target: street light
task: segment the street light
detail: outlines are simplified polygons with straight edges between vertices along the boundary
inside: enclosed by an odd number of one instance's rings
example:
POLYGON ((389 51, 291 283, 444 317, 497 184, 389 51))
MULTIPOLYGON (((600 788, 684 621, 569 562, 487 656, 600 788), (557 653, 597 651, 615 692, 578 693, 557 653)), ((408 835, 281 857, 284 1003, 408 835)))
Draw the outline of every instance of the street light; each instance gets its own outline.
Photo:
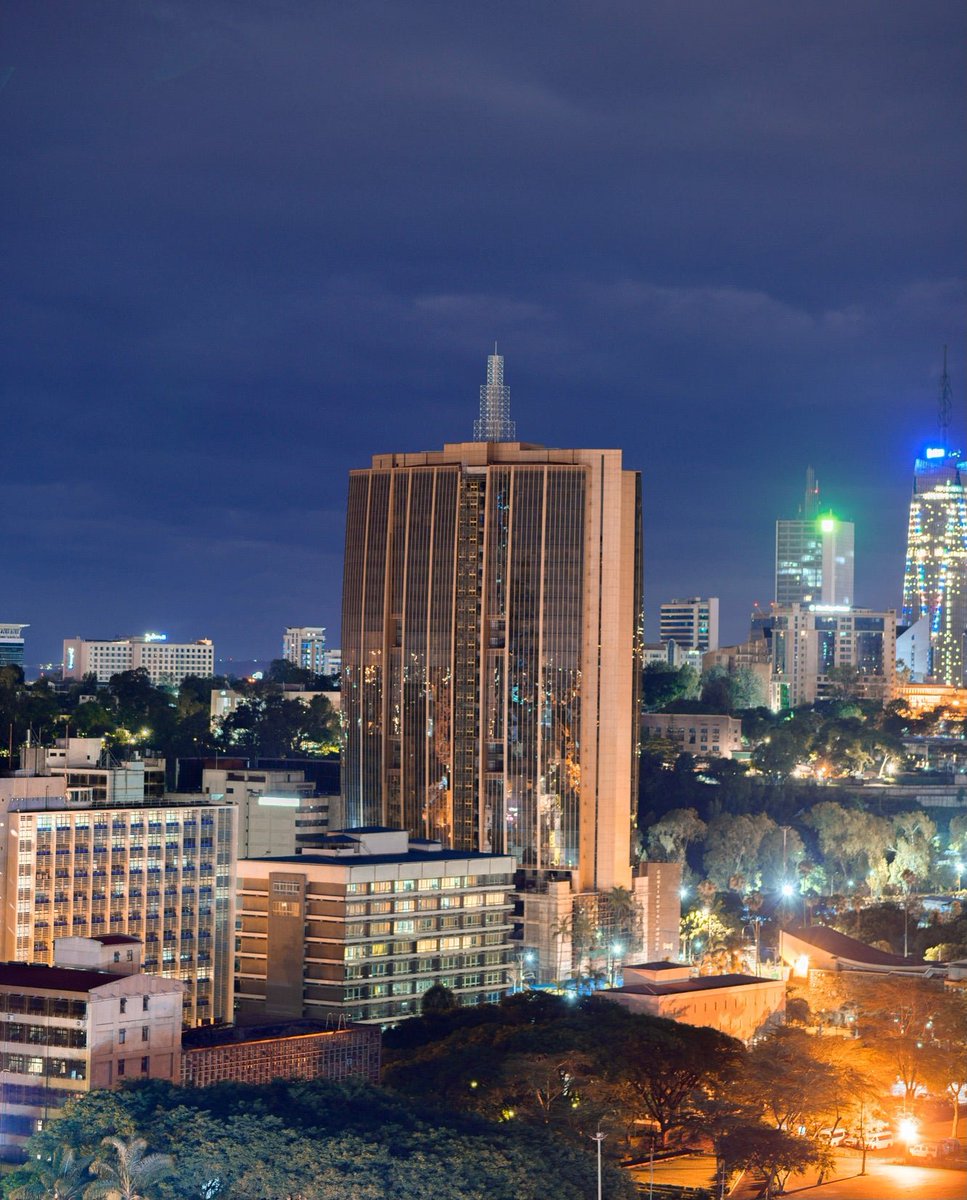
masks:
POLYGON ((590 1136, 597 1144, 597 1200, 602 1200, 602 1144, 606 1136, 599 1128, 596 1134, 590 1136))

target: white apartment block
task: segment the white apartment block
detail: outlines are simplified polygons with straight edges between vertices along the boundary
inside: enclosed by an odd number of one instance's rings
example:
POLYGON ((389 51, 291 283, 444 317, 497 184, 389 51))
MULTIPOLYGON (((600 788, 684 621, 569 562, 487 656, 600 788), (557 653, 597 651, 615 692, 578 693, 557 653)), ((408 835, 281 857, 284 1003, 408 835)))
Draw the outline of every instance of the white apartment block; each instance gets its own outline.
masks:
POLYGON ((214 648, 210 638, 188 643, 168 642, 165 634, 147 633, 139 636, 106 640, 77 638, 65 639, 63 646, 63 679, 81 680, 88 675, 95 675, 99 683, 107 683, 114 674, 144 668, 154 686, 178 686, 186 676, 211 677, 214 673, 214 648))
POLYGON ((139 964, 140 946, 136 939, 116 936, 67 939, 58 941, 55 966, 8 961, 0 964, 0 1156, 7 1160, 23 1158, 23 1145, 66 1101, 91 1090, 116 1087, 127 1080, 150 1078, 179 1082, 183 983, 141 973, 139 964))
POLYGON ((235 905, 235 807, 195 797, 186 805, 149 800, 136 805, 98 806, 85 797, 84 789, 69 789, 63 776, 0 778, 0 880, 4 905, 0 933, 0 954, 7 959, 38 963, 53 963, 54 940, 68 936, 99 937, 122 934, 136 937, 144 948, 143 966, 146 973, 185 983, 183 1022, 188 1026, 233 1020, 233 960, 235 905))
POLYGON ((718 714, 670 713, 644 713, 642 717, 642 739, 655 738, 668 739, 679 744, 682 750, 698 757, 709 756, 731 758, 734 753, 743 749, 741 719, 718 714))
POLYGON ((405 832, 368 827, 330 835, 325 850, 282 859, 250 859, 239 863, 239 970, 236 987, 240 1016, 249 1021, 342 1015, 353 1021, 381 1023, 419 1014, 422 995, 437 982, 449 987, 464 1006, 497 1000, 512 985, 512 949, 510 939, 514 861, 510 856, 442 849, 440 843, 410 839, 405 832))

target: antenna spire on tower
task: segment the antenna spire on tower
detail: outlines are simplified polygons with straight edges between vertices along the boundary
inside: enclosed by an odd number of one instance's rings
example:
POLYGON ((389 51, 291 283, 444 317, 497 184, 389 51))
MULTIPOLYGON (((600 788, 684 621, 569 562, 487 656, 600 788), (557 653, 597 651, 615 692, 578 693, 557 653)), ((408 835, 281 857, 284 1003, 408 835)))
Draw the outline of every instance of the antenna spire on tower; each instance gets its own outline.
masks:
POLYGON ((495 341, 493 354, 487 357, 487 381, 480 389, 480 402, 479 417, 474 424, 474 441, 499 442, 515 441, 516 437, 516 423, 510 419, 510 388, 505 385, 503 376, 504 364, 503 356, 496 354, 497 346, 495 341))
POLYGON ((942 444, 946 449, 951 417, 952 399, 952 390, 947 363, 947 356, 948 346, 944 345, 944 358, 943 373, 941 381, 939 403, 939 422, 942 444))

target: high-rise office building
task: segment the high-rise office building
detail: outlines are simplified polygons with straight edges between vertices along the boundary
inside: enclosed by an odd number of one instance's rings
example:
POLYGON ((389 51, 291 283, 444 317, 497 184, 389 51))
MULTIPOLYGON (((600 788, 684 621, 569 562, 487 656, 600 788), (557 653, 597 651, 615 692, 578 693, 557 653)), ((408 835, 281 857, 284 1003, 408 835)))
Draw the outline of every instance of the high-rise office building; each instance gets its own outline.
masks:
POLYGON ((641 516, 639 475, 622 467, 620 450, 556 449, 509 440, 514 434, 501 356, 490 355, 474 442, 447 444, 442 451, 375 455, 371 468, 350 473, 343 603, 343 825, 391 825, 458 849, 509 855, 535 877, 568 873, 578 891, 630 887, 637 776, 637 702, 641 633, 641 516))
POLYGON ((705 599, 696 597, 682 600, 673 600, 660 605, 660 640, 665 643, 674 642, 679 648, 704 652, 717 649, 719 642, 719 600, 715 596, 705 599))
POLYGON ((0 667, 11 665, 23 667, 24 657, 24 644, 23 630, 29 626, 25 624, 11 623, 1 623, 0 628, 0 667))
POLYGON ((901 619, 909 627, 925 618, 929 627, 929 645, 925 676, 949 686, 965 686, 965 630, 967 626, 967 465, 958 453, 943 446, 928 447, 916 460, 910 512, 901 619))
POLYGON ((820 604, 848 606, 854 604, 854 524, 840 520, 831 512, 820 512, 819 489, 813 470, 809 467, 804 502, 797 519, 776 521, 775 595, 777 604, 820 604))

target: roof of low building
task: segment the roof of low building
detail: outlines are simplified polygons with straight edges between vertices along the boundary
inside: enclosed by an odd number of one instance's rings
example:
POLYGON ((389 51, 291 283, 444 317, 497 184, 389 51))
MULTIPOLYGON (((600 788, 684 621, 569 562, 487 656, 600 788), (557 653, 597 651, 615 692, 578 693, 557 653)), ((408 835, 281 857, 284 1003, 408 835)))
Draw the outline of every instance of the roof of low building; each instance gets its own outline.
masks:
POLYGON ((701 991, 713 991, 727 988, 757 984, 766 984, 775 985, 778 981, 768 978, 736 973, 713 976, 704 976, 682 980, 669 981, 665 983, 641 981, 618 988, 609 989, 610 993, 662 996, 701 991))
POLYGON ((102 972, 84 968, 80 969, 14 962, 0 963, 0 986, 21 988, 28 991, 49 990, 76 992, 88 992, 97 987, 123 980, 132 979, 130 975, 102 972))
POLYGON ((205 1026, 183 1031, 182 1045, 185 1050, 268 1041, 324 1034, 344 1034, 361 1031, 379 1036, 379 1026, 350 1024, 337 1027, 327 1023, 308 1019, 298 1019, 287 1022, 273 1024, 205 1026))
POLYGON ((672 970, 680 971, 688 965, 677 962, 664 960, 639 963, 637 962, 629 962, 625 963, 625 969, 642 970, 648 970, 654 972, 672 970))
POLYGON ((92 935, 84 940, 93 940, 104 946, 108 946, 134 944, 140 945, 140 940, 137 936, 118 934, 109 934, 107 935, 92 935))
POLYGON ((794 928, 785 931, 788 935, 833 956, 874 966, 935 967, 939 964, 915 958, 908 958, 870 946, 858 940, 826 926, 814 926, 794 928))
POLYGON ((451 860, 487 860, 510 857, 501 853, 446 849, 439 851, 421 851, 412 849, 404 853, 369 854, 361 853, 357 855, 329 854, 314 851, 291 856, 261 856, 239 861, 240 872, 245 861, 296 866, 308 864, 321 864, 345 867, 403 863, 424 863, 437 864, 451 860))

